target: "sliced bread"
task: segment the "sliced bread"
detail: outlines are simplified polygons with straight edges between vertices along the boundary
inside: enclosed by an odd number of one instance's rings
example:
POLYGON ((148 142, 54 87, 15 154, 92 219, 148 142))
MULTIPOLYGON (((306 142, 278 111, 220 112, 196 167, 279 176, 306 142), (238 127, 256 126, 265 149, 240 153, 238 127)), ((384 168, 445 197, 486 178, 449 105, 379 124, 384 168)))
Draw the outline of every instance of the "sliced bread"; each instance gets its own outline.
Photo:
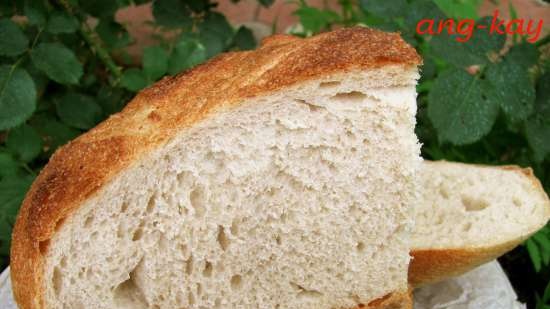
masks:
POLYGON ((415 226, 411 241, 413 259, 409 271, 409 282, 415 286, 435 282, 448 277, 462 274, 511 250, 545 225, 550 217, 550 202, 538 179, 534 176, 531 169, 514 166, 486 166, 438 161, 434 162, 424 161, 422 165, 420 183, 421 200, 415 208, 415 226))
POLYGON ((415 88, 420 58, 399 36, 361 27, 334 31, 305 39, 279 35, 266 39, 257 51, 226 53, 184 74, 165 79, 141 92, 125 109, 57 151, 31 187, 16 221, 12 245, 12 277, 15 297, 21 309, 80 308, 138 309, 183 308, 309 308, 322 309, 363 307, 380 308, 409 308, 407 275, 411 210, 414 200, 416 172, 420 164, 419 147, 415 133, 415 88))

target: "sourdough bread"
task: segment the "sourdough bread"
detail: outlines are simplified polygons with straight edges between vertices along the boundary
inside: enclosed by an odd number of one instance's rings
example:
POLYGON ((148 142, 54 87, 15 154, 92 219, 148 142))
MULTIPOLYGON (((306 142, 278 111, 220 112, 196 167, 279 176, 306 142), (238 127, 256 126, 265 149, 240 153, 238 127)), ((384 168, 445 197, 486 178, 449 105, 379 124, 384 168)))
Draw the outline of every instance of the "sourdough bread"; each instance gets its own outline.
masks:
POLYGON ((436 281, 461 274, 497 257, 512 249, 545 225, 550 217, 550 202, 540 183, 529 168, 525 169, 515 166, 486 166, 438 161, 434 162, 424 161, 420 173, 420 201, 415 209, 415 226, 411 241, 413 259, 410 266, 409 281, 415 286, 436 281))
POLYGON ((350 28, 303 39, 281 35, 268 38, 257 51, 226 53, 184 74, 165 79, 138 94, 125 109, 57 151, 32 186, 25 199, 14 229, 11 264, 15 298, 22 309, 48 308, 278 308, 408 308, 407 278, 411 209, 415 196, 416 171, 421 161, 415 132, 415 88, 419 55, 397 35, 364 28, 350 28), (386 299, 399 300, 385 307, 386 299))

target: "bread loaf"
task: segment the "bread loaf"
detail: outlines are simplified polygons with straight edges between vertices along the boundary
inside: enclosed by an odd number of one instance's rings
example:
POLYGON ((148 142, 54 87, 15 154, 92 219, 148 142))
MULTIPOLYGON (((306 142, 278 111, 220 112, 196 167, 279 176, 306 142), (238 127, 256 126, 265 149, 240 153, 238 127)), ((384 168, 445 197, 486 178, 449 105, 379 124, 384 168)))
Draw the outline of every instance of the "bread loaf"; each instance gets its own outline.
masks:
POLYGON ((424 161, 420 173, 420 200, 415 210, 415 227, 411 238, 413 259, 410 266, 409 277, 411 284, 416 286, 437 281, 453 276, 461 274, 498 257, 518 245, 546 224, 550 217, 550 200, 530 168, 523 169, 517 166, 503 166, 497 167, 439 161, 435 162, 424 161))
POLYGON ((414 199, 416 172, 420 163, 419 146, 415 134, 415 88, 420 60, 414 49, 397 35, 364 28, 349 28, 304 39, 281 35, 269 37, 257 51, 225 53, 179 76, 168 77, 139 93, 123 110, 57 151, 34 183, 24 201, 14 229, 11 266, 15 298, 21 309, 80 308, 140 309, 145 308, 310 308, 321 309, 365 307, 374 308, 409 308, 407 277, 411 210, 414 199))

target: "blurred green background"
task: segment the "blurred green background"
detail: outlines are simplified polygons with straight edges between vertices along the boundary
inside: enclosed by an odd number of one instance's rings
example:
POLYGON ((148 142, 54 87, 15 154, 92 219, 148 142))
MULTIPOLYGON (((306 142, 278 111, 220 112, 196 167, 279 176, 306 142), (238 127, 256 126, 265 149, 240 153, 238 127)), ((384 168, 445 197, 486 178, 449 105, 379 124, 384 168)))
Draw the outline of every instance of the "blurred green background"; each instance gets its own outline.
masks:
MULTIPOLYGON (((492 3, 481 0, 383 0, 293 1, 273 4, 273 0, 217 2, 206 0, 160 0, 156 1, 100 0, 20 1, 1 1, 0 13, 0 269, 8 266, 11 231, 21 202, 31 183, 56 149, 119 110, 140 90, 167 74, 172 75, 190 68, 224 51, 254 49, 257 43, 256 38, 276 31, 286 31, 299 36, 308 36, 338 27, 362 24, 388 31, 398 31, 424 58, 418 98, 417 134, 423 144, 422 155, 426 158, 489 164, 515 164, 532 167, 546 189, 550 193, 550 36, 544 35, 534 44, 527 42, 527 35, 491 35, 486 31, 476 31, 468 42, 458 43, 455 35, 419 35, 414 31, 420 19, 469 18, 488 25, 492 18, 483 16, 492 3), (250 12, 251 21, 241 25, 231 24, 226 15, 239 15, 244 7, 250 12), (143 9, 132 11, 137 5, 143 9)), ((546 227, 523 245, 500 259, 522 301, 528 303, 529 308, 550 309, 550 228, 546 227)), ((519 11, 510 1, 501 13, 515 19, 519 11)))

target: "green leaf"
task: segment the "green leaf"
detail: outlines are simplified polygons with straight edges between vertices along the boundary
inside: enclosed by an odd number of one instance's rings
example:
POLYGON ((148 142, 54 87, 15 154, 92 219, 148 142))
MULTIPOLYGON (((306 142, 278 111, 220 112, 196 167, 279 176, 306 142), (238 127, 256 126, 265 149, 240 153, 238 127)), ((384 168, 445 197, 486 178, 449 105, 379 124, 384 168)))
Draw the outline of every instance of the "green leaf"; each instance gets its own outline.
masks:
POLYGON ((203 46, 205 47, 207 58, 211 58, 213 56, 218 54, 226 49, 233 36, 233 29, 226 19, 222 14, 215 12, 210 12, 206 17, 199 25, 199 39, 203 46))
POLYGON ((104 114, 109 115, 121 111, 126 104, 128 100, 126 91, 122 89, 117 87, 115 88, 104 85, 99 90, 96 97, 98 102, 103 110, 104 114))
POLYGON ((256 47, 256 43, 255 39, 251 30, 243 26, 241 26, 237 31, 233 39, 233 41, 236 47, 237 47, 241 50, 250 50, 255 48, 256 47))
POLYGON ((0 177, 3 178, 12 175, 16 174, 18 172, 19 168, 18 162, 16 161, 10 153, 4 151, 0 151, 0 177))
POLYGON ((491 85, 487 94, 492 99, 498 101, 500 106, 509 122, 513 124, 524 120, 532 114, 534 110, 535 96, 535 89, 530 80, 529 75, 525 67, 518 63, 504 59, 504 61, 489 66, 486 73, 486 79, 491 85))
POLYGON ((56 112, 60 119, 66 124, 75 128, 84 129, 89 129, 96 125, 101 120, 102 114, 101 108, 92 97, 83 94, 71 92, 63 96, 56 104, 56 112))
POLYGON ((406 15, 408 11, 408 4, 406 0, 386 0, 382 1, 370 0, 360 0, 359 3, 360 7, 364 10, 380 17, 385 18, 389 17, 392 18, 401 17, 406 15))
POLYGON ((169 59, 169 73, 173 75, 178 73, 184 70, 192 67, 202 62, 206 59, 206 55, 205 48, 199 43, 193 40, 181 40, 175 47, 169 59))
POLYGON ((78 20, 73 16, 67 14, 63 12, 55 11, 51 16, 48 21, 46 26, 46 30, 51 33, 55 34, 64 33, 71 33, 75 32, 78 28, 79 24, 78 20))
POLYGON ((47 9, 45 6, 43 1, 39 1, 35 0, 36 1, 25 1, 24 12, 25 16, 27 17, 31 25, 36 25, 41 26, 46 23, 47 9))
POLYGON ((542 162, 550 153, 550 112, 546 112, 541 114, 536 113, 525 122, 525 133, 528 143, 530 147, 533 151, 536 162, 542 162))
POLYGON ((32 50, 31 55, 32 62, 37 68, 45 73, 48 77, 57 82, 63 84, 77 84, 83 73, 83 69, 82 65, 78 60, 73 52, 62 44, 56 43, 42 43, 32 50))
POLYGON ((131 91, 136 92, 142 89, 148 85, 147 79, 145 75, 141 70, 133 68, 125 70, 121 78, 121 85, 125 88, 131 91))
POLYGON ((9 253, 11 234, 11 226, 13 226, 18 211, 27 191, 35 177, 27 175, 28 176, 19 177, 13 176, 4 178, 0 182, 0 242, 0 254, 8 255, 9 253))
POLYGON ((101 19, 99 23, 95 29, 98 34, 104 43, 111 48, 116 49, 121 48, 126 46, 132 42, 132 40, 129 34, 123 26, 116 22, 112 20, 108 19, 101 19))
POLYGON ((538 162, 542 162, 550 153, 550 127, 550 72, 547 72, 538 79, 536 91, 536 103, 535 112, 525 123, 525 133, 528 143, 534 154, 534 159, 538 162))
POLYGON ((542 298, 544 302, 546 302, 550 300, 550 282, 549 282, 546 287, 543 295, 543 298, 542 298))
POLYGON ((14 22, 6 18, 2 18, 4 19, 0 19, 0 55, 7 56, 16 56, 26 51, 28 44, 28 39, 21 30, 14 22))
POLYGON ((335 12, 328 10, 323 10, 313 7, 306 6, 302 6, 293 13, 298 16, 301 24, 306 32, 310 34, 317 33, 326 28, 330 25, 338 20, 339 16, 335 12))
POLYGON ((534 240, 540 246, 542 250, 540 250, 543 265, 548 265, 550 262, 550 241, 546 236, 541 233, 537 233, 532 236, 533 241, 534 240))
POLYGON ((36 91, 34 83, 32 79, 27 72, 23 69, 5 65, 0 67, 0 130, 4 130, 18 125, 22 123, 32 115, 36 107, 36 91))
POLYGON ((542 261, 540 253, 538 248, 536 244, 533 240, 529 239, 528 239, 525 244, 526 244, 526 248, 527 250, 534 267, 536 272, 540 272, 542 265, 542 261))
POLYGON ((186 0, 185 3, 193 12, 198 13, 204 12, 209 10, 209 8, 214 6, 217 4, 210 3, 209 0, 186 0))
POLYGON ((436 24, 442 19, 445 19, 446 17, 445 13, 436 6, 432 0, 418 0, 410 3, 408 8, 408 12, 405 16, 405 24, 406 28, 411 29, 416 29, 418 22, 424 19, 433 19, 436 24))
POLYGON ((3 217, 9 219, 10 223, 13 223, 19 209, 20 205, 34 178, 34 177, 29 175, 19 176, 13 176, 7 177, 0 181, 0 205, 1 213, 3 217))
POLYGON ((143 56, 143 70, 146 75, 150 80, 154 81, 166 74, 168 67, 168 54, 162 47, 158 46, 152 46, 144 49, 143 56))
POLYGON ((472 143, 477 141, 487 134, 491 129, 495 121, 498 114, 498 103, 485 96, 483 86, 479 79, 460 69, 454 69, 443 72, 435 81, 428 96, 429 101, 428 106, 428 116, 436 129, 440 141, 448 141, 456 145, 463 145, 472 143))
POLYGON ((191 17, 191 13, 188 8, 185 4, 185 1, 177 0, 155 0, 153 3, 153 15, 155 19, 156 23, 162 26, 175 28, 180 27, 191 27, 193 22, 191 17))
POLYGON ((537 63, 540 53, 535 44, 527 43, 522 43, 512 46, 506 55, 505 58, 515 63, 517 63, 527 69, 533 66, 537 63))
POLYGON ((479 17, 477 13, 478 8, 481 3, 481 0, 434 0, 434 3, 443 11, 450 17, 458 19, 463 19, 467 18, 472 19, 476 19, 479 17))
POLYGON ((30 124, 40 133, 44 140, 46 154, 50 155, 52 153, 59 147, 78 136, 81 132, 68 126, 58 121, 53 117, 48 115, 36 115, 30 120, 30 124))
POLYGON ((79 1, 79 5, 88 13, 93 16, 102 18, 107 17, 112 17, 115 13, 119 6, 118 1, 114 0, 96 0, 90 1, 87 0, 83 1, 79 1))
POLYGON ((261 5, 265 7, 268 7, 272 5, 274 1, 275 0, 258 0, 261 5))
POLYGON ((20 161, 25 162, 29 162, 36 158, 40 154, 42 150, 42 139, 38 133, 30 126, 26 124, 17 127, 9 132, 6 142, 7 149, 11 151, 20 161))
POLYGON ((458 67, 466 67, 472 65, 486 64, 490 63, 489 55, 498 53, 503 47, 506 39, 504 35, 489 34, 489 30, 492 18, 486 17, 475 22, 475 25, 483 25, 487 28, 481 29, 473 29, 471 37, 465 42, 460 42, 456 40, 466 40, 468 34, 455 34, 449 35, 445 32, 439 35, 435 35, 430 42, 433 52, 446 61, 458 67))
POLYGON ((4 255, 6 256, 10 254, 12 228, 13 224, 10 224, 7 219, 2 216, 0 216, 0 255, 4 255))

